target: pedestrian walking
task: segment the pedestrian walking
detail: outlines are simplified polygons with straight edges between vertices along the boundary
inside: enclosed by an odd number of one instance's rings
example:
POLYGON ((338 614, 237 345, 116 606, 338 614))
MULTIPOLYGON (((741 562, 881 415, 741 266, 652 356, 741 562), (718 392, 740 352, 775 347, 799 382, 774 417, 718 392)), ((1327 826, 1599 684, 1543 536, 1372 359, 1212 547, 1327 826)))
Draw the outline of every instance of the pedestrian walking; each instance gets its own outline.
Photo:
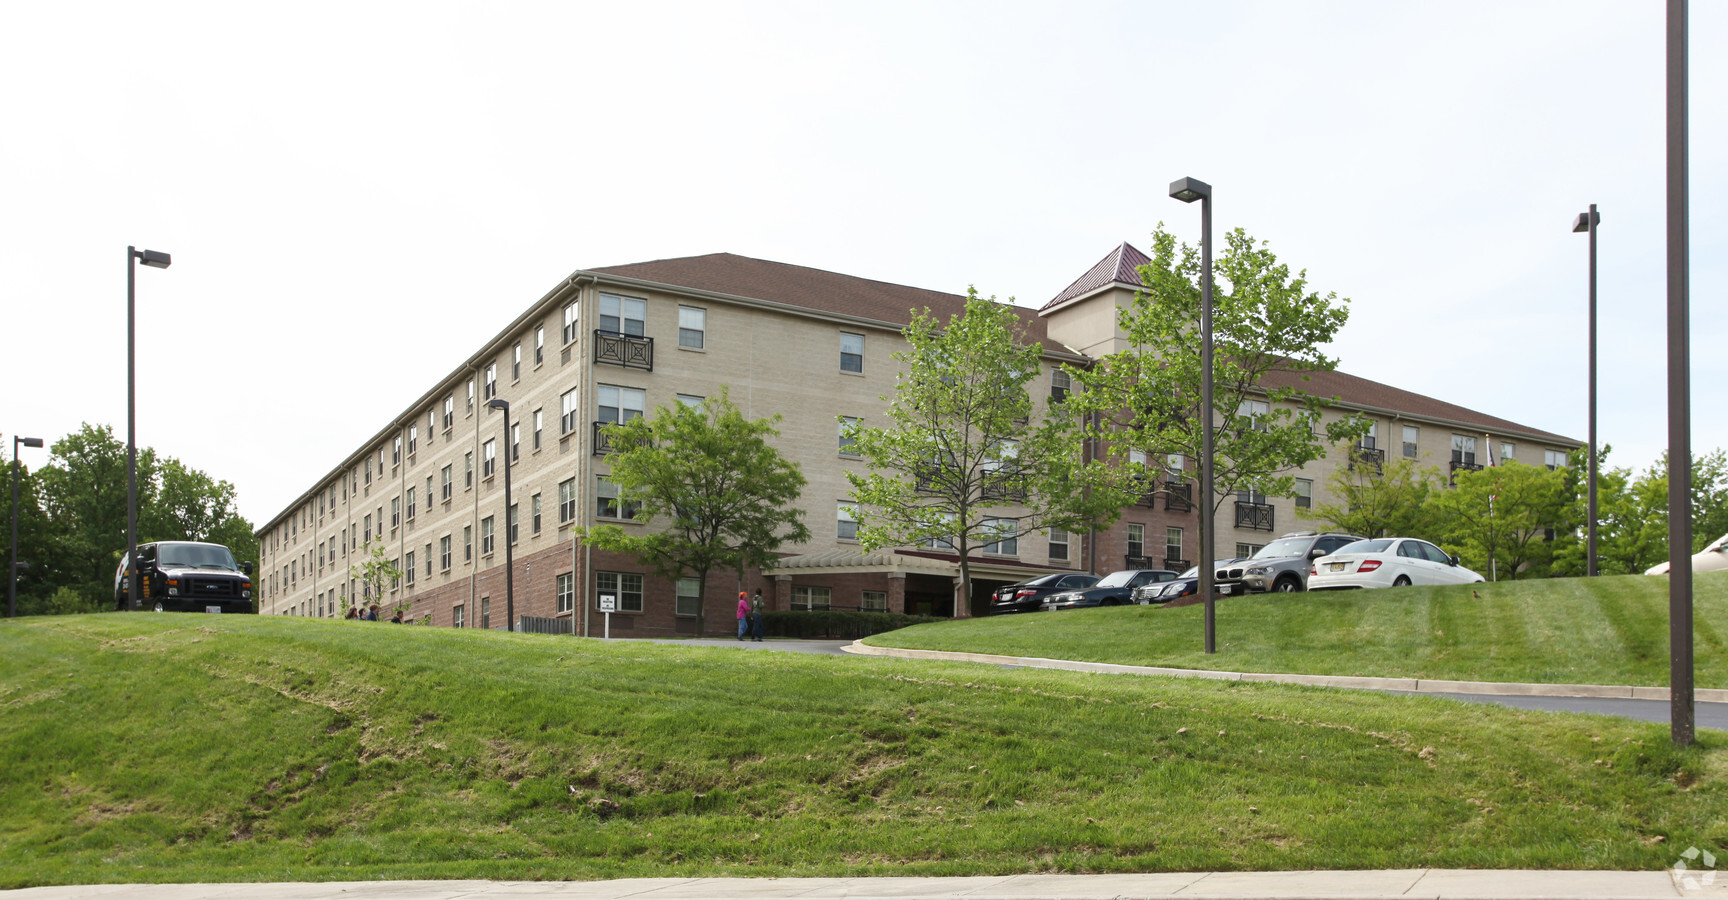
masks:
POLYGON ((757 642, 762 642, 764 634, 764 615, 765 609, 760 587, 751 599, 750 612, 753 639, 757 642))
POLYGON ((750 606, 746 592, 740 591, 738 597, 738 604, 736 612, 738 625, 737 634, 739 641, 744 641, 749 623, 750 606))

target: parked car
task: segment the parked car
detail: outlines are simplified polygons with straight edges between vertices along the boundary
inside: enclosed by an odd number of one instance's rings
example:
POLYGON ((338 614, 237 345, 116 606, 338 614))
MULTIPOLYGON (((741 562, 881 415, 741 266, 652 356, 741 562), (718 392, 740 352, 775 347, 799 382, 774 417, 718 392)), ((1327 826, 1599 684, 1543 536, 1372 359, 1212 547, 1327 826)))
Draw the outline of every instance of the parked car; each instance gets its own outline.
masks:
POLYGON ((1099 580, 1097 576, 1083 573, 1055 573, 1000 588, 992 595, 990 614, 1001 614, 1038 611, 1043 600, 1052 593, 1093 587, 1099 580))
MULTIPOLYGON (((1198 566, 1190 568, 1172 581, 1149 583, 1133 589, 1132 600, 1137 604, 1161 604, 1196 593, 1198 589, 1198 566)), ((1240 584, 1222 585, 1214 583, 1215 593, 1230 594, 1244 592, 1240 584)), ((1218 566, 1227 566, 1241 561, 1238 557, 1218 561, 1218 566)))
POLYGON ((1122 605, 1131 603, 1133 590, 1144 585, 1169 581, 1176 578, 1178 573, 1169 570, 1155 569, 1132 569, 1117 571, 1105 576, 1090 588, 1053 593, 1042 602, 1040 608, 1046 610, 1122 605))
MULTIPOLYGON (((228 547, 219 544, 176 541, 165 541, 137 545, 138 568, 141 575, 141 607, 158 611, 190 611, 220 613, 254 613, 251 563, 239 564, 228 547)), ((128 610, 130 587, 129 571, 122 551, 122 559, 115 573, 114 594, 117 609, 128 610)))
MULTIPOLYGON (((1693 572, 1728 570, 1728 535, 1724 535, 1690 558, 1693 572)), ((1652 575, 1667 574, 1670 570, 1670 563, 1665 561, 1646 570, 1645 574, 1652 575)))
POLYGON ((1296 592, 1304 590, 1313 560, 1334 552, 1345 545, 1364 539, 1357 535, 1304 531, 1287 534, 1268 544, 1249 558, 1217 570, 1216 579, 1219 584, 1240 584, 1249 592, 1296 592))
POLYGON ((1433 544, 1419 539, 1395 537, 1357 541, 1314 561, 1307 583, 1308 590, 1348 589, 1474 583, 1486 580, 1480 574, 1461 566, 1456 556, 1449 555, 1433 544))

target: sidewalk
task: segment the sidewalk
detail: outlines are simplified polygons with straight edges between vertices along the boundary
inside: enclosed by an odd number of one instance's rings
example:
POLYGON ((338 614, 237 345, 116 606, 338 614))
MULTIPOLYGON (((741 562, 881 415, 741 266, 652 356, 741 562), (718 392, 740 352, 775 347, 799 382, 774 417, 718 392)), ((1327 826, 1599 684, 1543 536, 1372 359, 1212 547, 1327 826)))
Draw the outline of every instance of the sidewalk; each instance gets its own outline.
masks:
MULTIPOLYGON (((1145 675, 1322 686, 1356 689, 1451 694, 1481 694, 1669 701, 1669 688, 1614 685, 1497 683, 1429 679, 1254 673, 1126 665, 1030 657, 877 647, 855 641, 843 648, 847 653, 905 659, 983 663, 991 665, 1113 674, 1145 675)), ((1728 689, 1694 689, 1695 702, 1728 702, 1728 689)))
POLYGON ((1402 900, 1429 898, 1436 900, 1662 900, 1693 897, 1728 898, 1728 877, 1721 886, 1676 878, 1671 872, 1519 871, 1415 869, 1390 871, 1178 873, 1105 875, 1033 874, 967 877, 626 879, 594 882, 407 881, 264 884, 109 885, 32 888, 0 892, 5 900, 324 900, 383 898, 387 900, 501 900, 505 898, 547 898, 554 900, 752 900, 756 898, 824 898, 828 900, 1159 900, 1163 898, 1203 898, 1209 900, 1402 900))

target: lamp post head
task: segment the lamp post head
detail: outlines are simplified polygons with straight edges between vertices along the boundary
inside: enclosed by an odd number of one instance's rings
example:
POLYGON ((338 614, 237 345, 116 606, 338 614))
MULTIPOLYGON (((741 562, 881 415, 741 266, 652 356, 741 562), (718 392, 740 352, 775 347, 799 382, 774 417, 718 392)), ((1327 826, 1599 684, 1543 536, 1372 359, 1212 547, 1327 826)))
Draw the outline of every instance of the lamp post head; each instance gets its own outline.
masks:
POLYGON ((1169 196, 1186 203, 1190 203, 1196 200, 1210 198, 1211 186, 1189 176, 1170 183, 1169 196))
POLYGON ((509 408, 509 403, 501 398, 494 398, 487 402, 487 406, 492 409, 501 410, 508 412, 509 408))
POLYGON ((171 265, 171 254, 150 250, 142 251, 135 251, 134 256, 145 266, 165 269, 171 265))
POLYGON ((1580 213, 1575 219, 1572 230, 1575 233, 1588 232, 1592 225, 1600 225, 1600 214, 1595 212, 1587 212, 1585 213, 1580 213))
POLYGON ((14 436, 15 446, 20 443, 25 447, 30 448, 40 448, 44 446, 44 441, 40 438, 25 437, 21 438, 14 436))

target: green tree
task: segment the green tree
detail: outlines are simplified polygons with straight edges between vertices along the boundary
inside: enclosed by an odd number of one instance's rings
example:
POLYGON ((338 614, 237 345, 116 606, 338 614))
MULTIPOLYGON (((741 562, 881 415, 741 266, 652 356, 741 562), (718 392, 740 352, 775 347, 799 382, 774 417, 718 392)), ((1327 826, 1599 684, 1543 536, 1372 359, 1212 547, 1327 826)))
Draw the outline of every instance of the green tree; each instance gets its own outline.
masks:
POLYGON ((746 419, 723 390, 694 407, 680 402, 608 429, 611 449, 607 459, 620 504, 635 506, 635 519, 653 527, 644 534, 615 525, 573 529, 579 538, 600 549, 631 554, 670 580, 694 576, 698 585, 697 635, 705 633, 707 576, 714 570, 734 570, 741 580, 746 568, 770 564, 780 546, 809 540, 801 509, 794 508, 807 481, 797 465, 785 459, 767 440, 780 434, 773 426, 780 418, 746 419))
POLYGON ((1429 500, 1439 481, 1438 470, 1432 467, 1421 467, 1414 460, 1399 457, 1386 461, 1381 468, 1365 465, 1336 468, 1328 480, 1331 495, 1340 499, 1337 503, 1319 505, 1308 511, 1298 510, 1299 516, 1319 522, 1330 529, 1367 537, 1404 536, 1438 539, 1443 529, 1429 500))
MULTIPOLYGON (((108 426, 93 426, 85 422, 78 431, 52 444, 49 462, 39 470, 41 496, 53 540, 58 544, 62 570, 56 573, 55 587, 66 586, 78 591, 94 604, 111 599, 113 575, 127 542, 127 449, 108 426)), ((141 527, 154 496, 156 458, 152 449, 140 448, 137 455, 137 481, 139 520, 141 527)), ((147 540, 140 526, 139 542, 147 540)))
MULTIPOLYGON (((41 506, 38 474, 18 460, 18 552, 17 559, 20 565, 16 583, 16 611, 20 616, 41 614, 46 611, 63 564, 59 558, 59 546, 52 538, 49 522, 41 506)), ((12 498, 13 460, 8 459, 0 476, 0 520, 8 530, 12 521, 12 498)), ((0 435, 0 448, 11 443, 7 435, 0 435)), ((10 561, 9 547, 6 558, 10 561)))
MULTIPOLYGON (((1605 465, 1611 448, 1603 447, 1598 458, 1598 571, 1602 574, 1638 574, 1668 558, 1668 464, 1666 453, 1641 474, 1605 465)), ((1694 456, 1691 497, 1692 553, 1701 550, 1706 544, 1728 532, 1728 455, 1719 449, 1694 456)), ((1587 522, 1586 450, 1575 451, 1564 474, 1572 521, 1587 522)), ((1586 568, 1586 538, 1581 529, 1562 536, 1555 548, 1554 574, 1583 575, 1586 568)))
MULTIPOLYGON (((1082 421, 1066 404, 1052 403, 1039 413, 1028 387, 1042 379, 1042 349, 1026 337, 1013 308, 969 291, 964 311, 942 325, 926 310, 916 313, 903 333, 910 347, 893 355, 903 366, 883 427, 852 427, 852 449, 870 468, 867 474, 847 473, 857 510, 859 542, 867 549, 939 542, 958 552, 962 599, 971 597, 970 557, 984 546, 1049 529, 1082 530, 1095 524, 1107 526, 1133 498, 1103 463, 1084 462, 1082 421)), ((968 616, 967 601, 958 601, 955 616, 968 616)))
MULTIPOLYGON (((391 557, 385 543, 381 539, 369 541, 361 547, 360 562, 350 565, 350 574, 362 587, 362 598, 342 598, 342 607, 345 611, 351 602, 374 602, 382 605, 388 589, 399 585, 402 572, 397 560, 391 557)), ((410 604, 398 601, 394 608, 404 609, 410 604)))
POLYGON ((1229 232, 1226 248, 1215 261, 1213 332, 1213 409, 1202 411, 1200 254, 1197 249, 1178 242, 1161 227, 1154 235, 1151 261, 1139 268, 1143 287, 1120 313, 1119 326, 1127 346, 1077 375, 1084 388, 1079 397, 1113 456, 1124 459, 1135 449, 1156 460, 1176 453, 1193 460, 1201 458, 1205 424, 1214 423, 1213 498, 1195 498, 1206 505, 1200 526, 1209 531, 1222 502, 1240 489, 1287 497, 1295 489, 1293 470, 1325 455, 1328 445, 1354 441, 1367 431, 1367 420, 1353 415, 1326 420, 1322 414, 1332 401, 1301 389, 1307 372, 1335 370, 1338 361, 1319 352, 1348 320, 1348 300, 1308 291, 1305 270, 1294 277, 1267 247, 1239 229, 1229 232))
POLYGON ((1546 535, 1566 528, 1567 497, 1562 472, 1509 460, 1503 464, 1479 470, 1456 472, 1453 489, 1438 491, 1430 501, 1447 523, 1445 545, 1462 558, 1464 564, 1495 581, 1502 576, 1517 579, 1521 574, 1542 575, 1552 550, 1546 535))

